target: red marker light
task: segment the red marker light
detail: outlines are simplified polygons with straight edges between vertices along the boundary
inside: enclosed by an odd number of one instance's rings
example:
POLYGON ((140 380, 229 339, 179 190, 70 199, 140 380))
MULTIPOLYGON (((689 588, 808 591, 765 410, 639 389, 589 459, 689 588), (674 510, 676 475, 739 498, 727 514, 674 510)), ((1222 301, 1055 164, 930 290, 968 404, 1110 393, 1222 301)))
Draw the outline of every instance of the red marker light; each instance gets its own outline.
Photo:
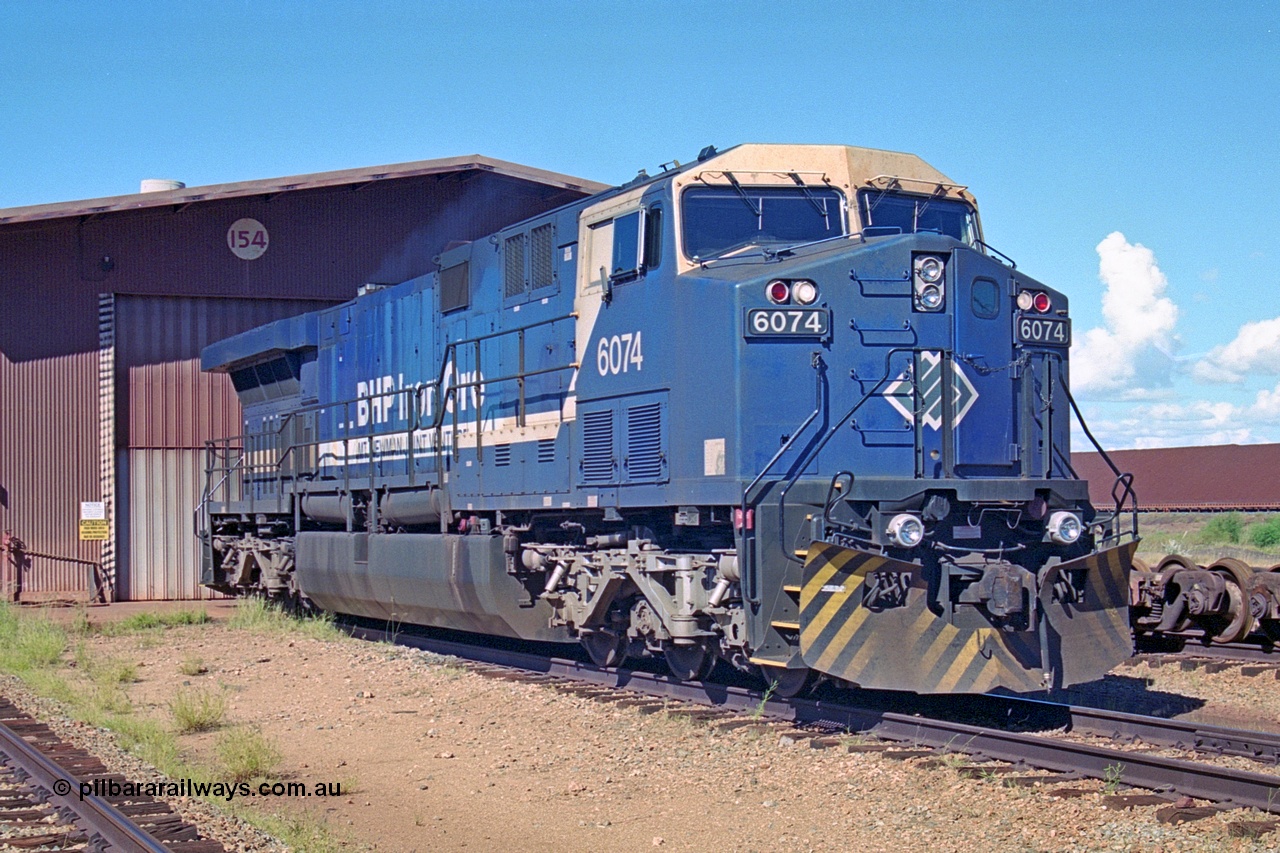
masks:
POLYGON ((767 297, 773 304, 784 304, 789 301, 790 293, 790 287, 786 282, 779 280, 771 281, 767 286, 767 297))
POLYGON ((1040 313, 1047 313, 1051 307, 1051 301, 1048 295, 1043 292, 1037 292, 1033 299, 1033 306, 1036 311, 1040 313))

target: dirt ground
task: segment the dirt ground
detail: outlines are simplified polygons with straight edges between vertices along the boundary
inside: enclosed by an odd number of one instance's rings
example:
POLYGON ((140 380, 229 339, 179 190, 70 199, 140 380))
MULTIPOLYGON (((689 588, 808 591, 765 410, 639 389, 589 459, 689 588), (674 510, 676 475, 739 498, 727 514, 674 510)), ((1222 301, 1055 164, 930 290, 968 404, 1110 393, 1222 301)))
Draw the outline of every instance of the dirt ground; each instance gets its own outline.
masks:
MULTIPOLYGON (((90 634, 91 654, 136 663, 137 680, 127 687, 137 713, 168 720, 170 701, 179 689, 224 691, 228 697, 227 724, 253 724, 279 746, 279 778, 308 786, 341 784, 340 797, 248 797, 250 807, 284 815, 307 814, 325 823, 346 849, 390 851, 633 851, 916 850, 951 851, 1116 850, 1169 853, 1185 850, 1267 850, 1280 841, 1275 835, 1256 841, 1227 837, 1226 815, 1179 826, 1159 824, 1153 808, 1109 812, 1097 783, 1085 797, 1064 800, 1043 789, 1008 788, 994 778, 966 779, 953 766, 927 767, 878 755, 780 745, 777 735, 723 730, 660 713, 650 715, 561 693, 547 687, 485 678, 443 659, 387 645, 228 628, 222 621, 232 605, 209 604, 214 624, 161 629, 114 637, 90 634), (186 676, 181 670, 198 656, 208 671, 186 676)), ((1126 685, 1189 696, 1200 715, 1280 721, 1280 683, 1273 678, 1242 679, 1236 669, 1214 675, 1130 666, 1117 677, 1126 685)), ((181 736, 182 749, 211 763, 216 732, 181 736)), ((93 622, 125 615, 130 608, 92 608, 93 622)))

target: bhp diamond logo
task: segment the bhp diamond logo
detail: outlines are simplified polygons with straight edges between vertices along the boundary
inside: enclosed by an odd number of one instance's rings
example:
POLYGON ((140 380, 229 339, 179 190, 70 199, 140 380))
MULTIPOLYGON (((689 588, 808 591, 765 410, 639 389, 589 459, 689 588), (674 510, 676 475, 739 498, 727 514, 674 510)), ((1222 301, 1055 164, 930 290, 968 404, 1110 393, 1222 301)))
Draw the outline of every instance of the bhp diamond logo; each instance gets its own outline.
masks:
MULTIPOLYGON (((920 354, 918 365, 920 374, 918 383, 921 391, 924 425, 938 431, 942 424, 942 353, 926 351, 920 354)), ((979 396, 977 391, 958 363, 952 361, 952 385, 954 409, 953 424, 958 425, 971 409, 979 396)), ((912 383, 909 371, 905 370, 883 391, 883 397, 909 422, 914 422, 915 403, 912 383)))

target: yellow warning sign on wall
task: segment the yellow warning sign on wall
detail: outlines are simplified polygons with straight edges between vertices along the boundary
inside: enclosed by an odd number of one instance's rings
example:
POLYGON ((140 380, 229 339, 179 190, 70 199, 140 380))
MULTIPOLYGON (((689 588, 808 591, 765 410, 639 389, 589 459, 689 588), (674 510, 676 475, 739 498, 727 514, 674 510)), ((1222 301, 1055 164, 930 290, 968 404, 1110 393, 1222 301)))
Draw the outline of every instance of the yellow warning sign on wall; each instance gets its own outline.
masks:
POLYGON ((81 519, 79 522, 79 539, 82 541, 103 541, 109 539, 109 529, 108 522, 104 519, 81 519))

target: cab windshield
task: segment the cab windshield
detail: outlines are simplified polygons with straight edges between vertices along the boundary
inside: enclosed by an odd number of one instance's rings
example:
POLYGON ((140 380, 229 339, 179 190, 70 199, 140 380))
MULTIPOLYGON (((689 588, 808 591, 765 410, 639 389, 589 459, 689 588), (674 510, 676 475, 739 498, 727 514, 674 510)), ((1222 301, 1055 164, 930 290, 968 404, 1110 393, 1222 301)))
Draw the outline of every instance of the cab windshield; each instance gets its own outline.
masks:
POLYGON ((978 237, 974 210, 968 203, 958 200, 890 191, 862 190, 858 195, 864 236, 879 236, 928 232, 938 233, 955 238, 969 245, 976 245, 978 237))
POLYGON ((708 260, 748 246, 788 246, 840 236, 845 233, 844 196, 838 190, 804 187, 760 187, 735 184, 731 186, 690 187, 682 196, 683 241, 685 254, 693 260, 708 260))

